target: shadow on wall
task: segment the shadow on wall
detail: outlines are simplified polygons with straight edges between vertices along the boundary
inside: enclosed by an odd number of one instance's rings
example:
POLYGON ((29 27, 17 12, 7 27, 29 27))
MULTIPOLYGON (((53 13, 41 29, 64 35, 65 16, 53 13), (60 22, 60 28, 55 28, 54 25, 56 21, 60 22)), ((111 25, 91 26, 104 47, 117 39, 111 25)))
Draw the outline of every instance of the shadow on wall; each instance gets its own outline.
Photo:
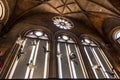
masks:
POLYGON ((103 31, 105 35, 105 38, 107 34, 107 37, 112 30, 113 29, 118 26, 120 26, 120 18, 108 18, 104 20, 103 25, 103 31))
MULTIPOLYGON (((114 34, 114 29, 119 28, 116 30, 119 30, 120 28, 117 27, 120 26, 120 18, 108 18, 104 21, 103 25, 104 39, 111 43, 111 45, 115 44, 113 47, 116 45, 118 45, 118 43, 115 43, 115 41, 113 37, 114 37, 113 32, 114 34)), ((119 48, 118 47, 118 49, 119 49, 119 48)))

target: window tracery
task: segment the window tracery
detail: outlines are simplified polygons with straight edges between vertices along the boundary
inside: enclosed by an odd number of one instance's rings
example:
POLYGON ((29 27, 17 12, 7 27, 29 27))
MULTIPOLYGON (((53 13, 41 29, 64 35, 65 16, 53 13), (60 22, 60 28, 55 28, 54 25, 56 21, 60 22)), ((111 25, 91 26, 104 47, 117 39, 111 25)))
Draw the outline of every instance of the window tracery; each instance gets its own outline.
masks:
MULTIPOLYGON (((49 43, 48 39, 49 41, 47 34, 44 33, 44 32, 36 30, 32 31, 31 31, 25 35, 25 40, 20 44, 21 46, 18 52, 17 51, 17 55, 16 60, 9 76, 9 79, 13 78, 12 79, 18 78, 17 79, 23 78, 22 79, 40 78, 47 78, 48 76, 47 77, 49 70, 48 72, 49 66, 48 68, 49 64, 49 43)), ((20 40, 22 39, 18 40, 18 43, 22 41, 20 40)))
POLYGON ((73 22, 68 19, 64 17, 58 16, 57 16, 52 18, 53 22, 53 24, 57 27, 58 27, 62 29, 70 29, 74 27, 73 23, 71 23, 73 22))
MULTIPOLYGON (((55 67, 57 73, 56 76, 57 77, 62 79, 63 78, 71 78, 75 79, 80 78, 88 78, 90 77, 88 73, 88 71, 92 71, 96 79, 105 78, 110 78, 114 79, 115 78, 119 78, 119 77, 113 67, 102 49, 101 49, 99 44, 95 42, 88 38, 84 37, 82 38, 81 42, 83 50, 82 55, 80 49, 80 48, 77 41, 76 41, 75 37, 68 35, 70 34, 64 33, 58 35, 56 40, 58 41, 52 46, 58 46, 54 49, 56 49, 56 60, 57 67, 55 67), (87 70, 86 66, 90 66, 91 70, 87 70), (84 58, 88 60, 88 62, 85 62, 84 58), (87 63, 88 65, 84 64, 87 63)), ((51 52, 50 47, 49 39, 47 34, 45 32, 37 30, 33 30, 26 33, 25 38, 26 39, 22 39, 21 37, 15 42, 21 46, 18 50, 19 50, 16 55, 16 56, 13 68, 12 69, 10 72, 9 79, 13 79, 18 78, 16 79, 22 78, 26 79, 39 78, 49 78, 49 70, 51 65, 49 65, 51 57, 49 53, 51 52)))
POLYGON ((120 30, 118 30, 113 34, 115 35, 113 35, 115 40, 120 44, 120 30))
POLYGON ((2 1, 0 0, 0 19, 1 21, 4 17, 5 15, 5 7, 2 1))
POLYGON ((59 37, 58 35, 57 43, 58 41, 57 46, 57 54, 58 66, 58 70, 59 78, 75 78, 73 79, 80 78, 85 78, 87 77, 86 70, 84 66, 84 61, 83 63, 82 57, 79 50, 78 45, 76 45, 76 43, 70 36, 66 35, 60 35, 59 37))
POLYGON ((91 40, 87 38, 85 38, 81 40, 81 42, 83 46, 84 51, 91 67, 91 69, 92 69, 95 76, 95 78, 99 79, 100 78, 118 78, 118 76, 114 69, 113 68, 113 67, 107 57, 104 53, 104 52, 100 47, 100 46, 91 40))

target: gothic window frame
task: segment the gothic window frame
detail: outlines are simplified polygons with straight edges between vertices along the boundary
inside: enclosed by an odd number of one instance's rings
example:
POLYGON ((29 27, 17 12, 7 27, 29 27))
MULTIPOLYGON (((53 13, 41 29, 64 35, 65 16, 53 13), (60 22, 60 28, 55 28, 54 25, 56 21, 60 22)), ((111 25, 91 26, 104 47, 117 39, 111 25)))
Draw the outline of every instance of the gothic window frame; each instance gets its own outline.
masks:
POLYGON ((120 45, 119 43, 116 39, 116 32, 120 31, 120 26, 117 26, 111 29, 109 34, 108 35, 108 39, 110 40, 111 44, 113 44, 117 51, 118 49, 119 51, 120 45))
MULTIPOLYGON (((29 30, 25 30, 22 32, 20 33, 22 34, 18 35, 18 39, 16 41, 16 45, 20 45, 19 46, 17 51, 22 51, 24 47, 24 45, 26 41, 26 39, 30 38, 28 37, 26 37, 28 33, 29 34, 30 34, 30 35, 27 36, 30 36, 31 37, 31 33, 29 32, 33 32, 32 35, 33 34, 37 36, 36 39, 37 41, 40 40, 45 40, 40 38, 43 38, 40 36, 44 35, 46 37, 47 35, 48 41, 47 39, 46 47, 47 47, 49 48, 46 48, 45 55, 45 61, 44 66, 46 66, 44 69, 43 79, 44 78, 50 77, 48 76, 49 74, 49 62, 51 62, 47 59, 50 59, 50 54, 49 53, 51 52, 48 52, 50 49, 51 35, 49 31, 45 29, 27 29, 29 30), (46 35, 40 33, 34 33, 38 31, 39 32, 39 31, 45 33, 46 35)), ((11 79, 13 75, 12 70, 12 69, 15 70, 12 68, 10 69, 9 70, 7 76, 6 74, 6 78, 7 78, 11 79), (12 73, 12 75, 9 74, 12 73)), ((17 53, 14 60, 19 60, 19 56, 17 53)), ((36 47, 34 53, 35 51, 34 55, 36 52, 37 48, 38 47, 36 47)), ((16 62, 15 61, 11 62, 16 64, 16 62)), ((36 46, 37 46, 38 41, 36 44, 36 46)), ((11 65, 11 67, 14 67, 14 66, 11 65)), ((32 38, 30 39, 34 39, 34 37, 32 38)), ((24 78, 27 79, 27 78, 28 77, 24 78)), ((33 46, 34 48, 34 45, 33 46)))
MULTIPOLYGON (((95 37, 91 34, 84 34, 80 36, 80 45, 84 45, 80 47, 82 47, 86 46, 87 45, 89 48, 89 46, 94 47, 98 48, 98 51, 100 51, 99 53, 103 56, 104 55, 103 59, 107 61, 105 61, 106 63, 106 65, 107 63, 109 67, 112 71, 112 68, 114 73, 115 73, 117 78, 119 78, 119 76, 116 71, 115 69, 113 69, 115 67, 113 66, 110 59, 109 58, 108 53, 104 50, 102 46, 103 46, 103 43, 100 42, 104 42, 102 40, 97 37, 95 37), (91 46, 90 44, 91 43, 87 41, 88 43, 88 44, 85 44, 81 41, 86 39, 93 42, 95 45, 91 46)), ((85 57, 87 58, 87 61, 89 61, 89 65, 93 64, 92 63, 91 58, 90 60, 89 52, 88 52, 86 47, 86 51, 84 48, 82 48, 82 52, 83 50, 85 54, 86 53, 85 57), (88 57, 89 57, 89 58, 88 59, 88 57)), ((93 76, 96 77, 96 75, 99 80, 98 74, 97 76, 96 73, 92 68, 91 71, 92 69, 92 73, 96 74, 91 76, 93 76)), ((98 52, 97 53, 94 49, 94 52, 91 48, 92 52, 93 55, 93 53, 98 54, 95 56, 98 56, 98 59, 99 57, 98 52)), ((100 66, 103 65, 103 64, 100 59, 99 60, 98 62, 101 63, 100 66)), ((106 74, 107 75, 106 79, 108 77, 109 80, 109 76, 106 74)), ((89 71, 89 70, 88 69, 88 71, 89 71)), ((106 70, 105 69, 105 71, 106 71, 106 70)), ((97 59, 97 58, 96 58, 96 59, 97 59)))
POLYGON ((120 40, 118 43, 118 39, 120 39, 120 26, 118 26, 114 28, 111 30, 110 38, 111 36, 110 40, 112 37, 112 39, 115 43, 116 45, 120 47, 120 40), (119 32, 119 38, 118 38, 117 34, 118 35, 119 32))
POLYGON ((4 25, 6 23, 9 18, 10 14, 10 7, 9 9, 10 6, 7 0, 0 0, 0 3, 2 11, 0 18, 0 19, 3 23, 4 25))
MULTIPOLYGON (((75 53, 77 53, 77 57, 79 57, 79 62, 81 62, 81 65, 79 65, 83 67, 81 68, 85 70, 81 70, 84 71, 83 75, 84 73, 84 78, 88 78, 88 76, 84 62, 82 58, 83 58, 80 51, 79 46, 79 44, 78 37, 72 33, 68 31, 65 31, 61 30, 57 32, 56 32, 55 36, 56 42, 56 48, 57 46, 58 47, 58 43, 60 48, 60 43, 58 42, 65 43, 66 45, 67 46, 67 44, 75 44, 73 45, 75 45, 78 52, 75 53), (69 37, 68 41, 66 37, 66 40, 62 41, 63 40, 59 41, 58 40, 59 38, 63 38, 63 36, 68 36, 69 37), (71 37, 71 40, 72 38, 73 42, 69 41, 71 37)), ((57 67, 60 68, 60 67, 59 63, 60 65, 59 60, 61 57, 57 57, 59 56, 58 53, 60 52, 57 52, 58 51, 61 51, 59 50, 58 49, 57 47, 56 52, 57 58, 58 63, 57 61, 57 67)), ((65 77, 61 76, 62 74, 59 72, 63 72, 59 70, 61 69, 58 69, 57 72, 59 74, 57 74, 60 79, 61 77, 61 79, 65 77)), ((68 55, 69 51, 69 49, 66 54, 67 56, 69 67, 67 68, 70 68, 71 62, 71 60, 69 63, 69 56, 68 58, 69 53, 68 55)), ((76 75, 69 74, 72 76, 70 77, 76 79, 77 78, 76 75)), ((68 47, 64 48, 67 50, 67 48, 68 47)), ((74 73, 76 72, 74 71, 73 71, 74 73)), ((72 68, 73 68, 73 67, 72 66, 72 68)), ((71 70, 72 70, 72 69, 71 68, 71 70)))
POLYGON ((1 0, 0 3, 0 19, 2 20, 5 16, 5 6, 3 2, 1 0))

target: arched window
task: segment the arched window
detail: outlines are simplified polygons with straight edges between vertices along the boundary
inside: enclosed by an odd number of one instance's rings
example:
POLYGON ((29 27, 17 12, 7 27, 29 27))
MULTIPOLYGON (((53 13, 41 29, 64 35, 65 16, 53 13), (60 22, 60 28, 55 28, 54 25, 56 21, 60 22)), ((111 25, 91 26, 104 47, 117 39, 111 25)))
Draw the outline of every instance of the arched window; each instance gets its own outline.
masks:
POLYGON ((100 46, 91 40, 87 38, 85 38, 81 40, 82 45, 87 58, 89 62, 90 67, 92 71, 94 74, 95 78, 99 79, 100 78, 119 78, 116 72, 110 62, 107 58, 105 54, 104 55, 104 51, 100 48, 100 46))
POLYGON ((82 61, 82 57, 78 47, 76 43, 70 36, 66 35, 59 35, 57 39, 57 53, 58 69, 58 74, 59 78, 76 78, 74 79, 79 78, 86 78, 87 76, 86 71, 83 60, 82 61))
POLYGON ((120 30, 119 30, 117 31, 116 31, 114 35, 113 35, 115 40, 120 44, 120 30))
POLYGON ((52 50, 50 50, 50 44, 50 40, 47 34, 43 31, 36 30, 32 30, 28 32, 27 32, 24 37, 18 37, 18 38, 17 42, 16 40, 17 46, 19 45, 18 51, 17 51, 13 60, 6 76, 6 78, 11 79, 23 79, 48 78, 52 76, 52 77, 57 78, 71 78, 75 79, 80 78, 96 78, 94 79, 105 78, 119 78, 119 75, 118 77, 117 73, 111 64, 104 52, 100 46, 97 42, 92 40, 92 38, 84 37, 82 38, 81 43, 82 45, 79 47, 78 43, 75 38, 71 35, 66 33, 63 33, 56 36, 56 38, 57 42, 51 42, 51 43, 55 43, 52 45, 53 49, 56 45, 56 48, 52 50), (90 72, 92 75, 92 77, 91 77, 90 72), (52 68, 52 70, 49 69, 52 68), (49 54, 52 53, 54 54, 49 54), (49 57, 51 56, 52 58, 49 57), (54 64, 52 63, 55 62, 54 64))
POLYGON ((49 49, 48 35, 41 31, 37 30, 35 30, 28 32, 25 36, 25 40, 23 40, 19 38, 17 41, 17 43, 21 45, 21 46, 18 51, 16 55, 16 57, 13 64, 15 64, 12 67, 11 71, 10 72, 9 79, 20 79, 18 78, 23 79, 39 78, 46 78, 48 77, 49 63, 49 51, 50 47, 49 49))
POLYGON ((2 20, 4 18, 5 14, 5 8, 4 3, 0 0, 0 20, 2 20))

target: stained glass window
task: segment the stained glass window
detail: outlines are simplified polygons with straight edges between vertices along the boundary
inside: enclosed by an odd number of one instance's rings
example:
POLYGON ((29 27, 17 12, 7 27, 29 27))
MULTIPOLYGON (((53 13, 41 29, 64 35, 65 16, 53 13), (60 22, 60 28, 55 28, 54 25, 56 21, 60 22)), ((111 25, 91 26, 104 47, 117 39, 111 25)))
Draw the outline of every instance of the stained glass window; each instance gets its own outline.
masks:
POLYGON ((1 21, 4 17, 5 15, 5 7, 2 1, 0 0, 0 19, 1 21))
POLYGON ((48 68, 49 64, 49 45, 47 33, 46 35, 44 32, 39 31, 35 30, 37 31, 32 31, 26 34, 25 39, 26 40, 20 40, 16 42, 22 45, 21 46, 19 50, 16 55, 16 59, 14 63, 14 65, 9 76, 9 79, 24 79, 39 78, 46 78, 48 77, 49 67, 48 68))
POLYGON ((119 45, 120 43, 120 31, 119 29, 116 33, 115 31, 114 38, 114 39, 118 41, 119 45))
POLYGON ((73 23, 68 19, 64 17, 58 16, 54 17, 52 18, 54 19, 52 19, 55 26, 56 26, 62 29, 70 29, 74 27, 73 23))
POLYGON ((58 69, 59 78, 75 78, 73 79, 82 78, 86 78, 86 70, 84 66, 84 61, 83 63, 82 57, 79 50, 78 46, 77 46, 75 41, 70 37, 67 35, 61 35, 57 37, 59 38, 58 39, 57 42, 58 40, 57 47, 57 53, 58 69))
POLYGON ((86 38, 84 38, 81 42, 83 46, 84 51, 88 60, 92 70, 96 79, 105 78, 114 78, 112 79, 117 78, 118 78, 118 76, 113 67, 107 58, 107 57, 104 52, 100 47, 100 46, 91 40, 86 38))
POLYGON ((75 38, 71 36, 68 34, 59 34, 56 39, 57 41, 53 46, 57 46, 55 49, 55 51, 54 58, 52 53, 51 55, 50 52, 53 53, 51 49, 50 51, 50 41, 47 34, 45 32, 37 30, 32 30, 25 34, 24 38, 18 37, 18 41, 17 39, 16 44, 20 45, 11 65, 7 75, 6 77, 9 79, 31 79, 48 78, 50 77, 51 73, 55 73, 49 69, 54 67, 55 70, 54 70, 56 74, 52 74, 56 78, 64 79, 65 78, 70 78, 74 79, 83 78, 85 79, 91 77, 90 74, 91 73, 93 73, 94 77, 93 75, 92 78, 98 79, 105 78, 115 79, 119 78, 119 77, 111 63, 104 52, 99 44, 95 41, 95 42, 89 38, 82 38, 81 42, 81 46, 79 46, 79 45, 75 38), (56 63, 54 64, 49 64, 54 60, 56 60, 56 63), (50 58, 52 57, 55 59, 50 58))

